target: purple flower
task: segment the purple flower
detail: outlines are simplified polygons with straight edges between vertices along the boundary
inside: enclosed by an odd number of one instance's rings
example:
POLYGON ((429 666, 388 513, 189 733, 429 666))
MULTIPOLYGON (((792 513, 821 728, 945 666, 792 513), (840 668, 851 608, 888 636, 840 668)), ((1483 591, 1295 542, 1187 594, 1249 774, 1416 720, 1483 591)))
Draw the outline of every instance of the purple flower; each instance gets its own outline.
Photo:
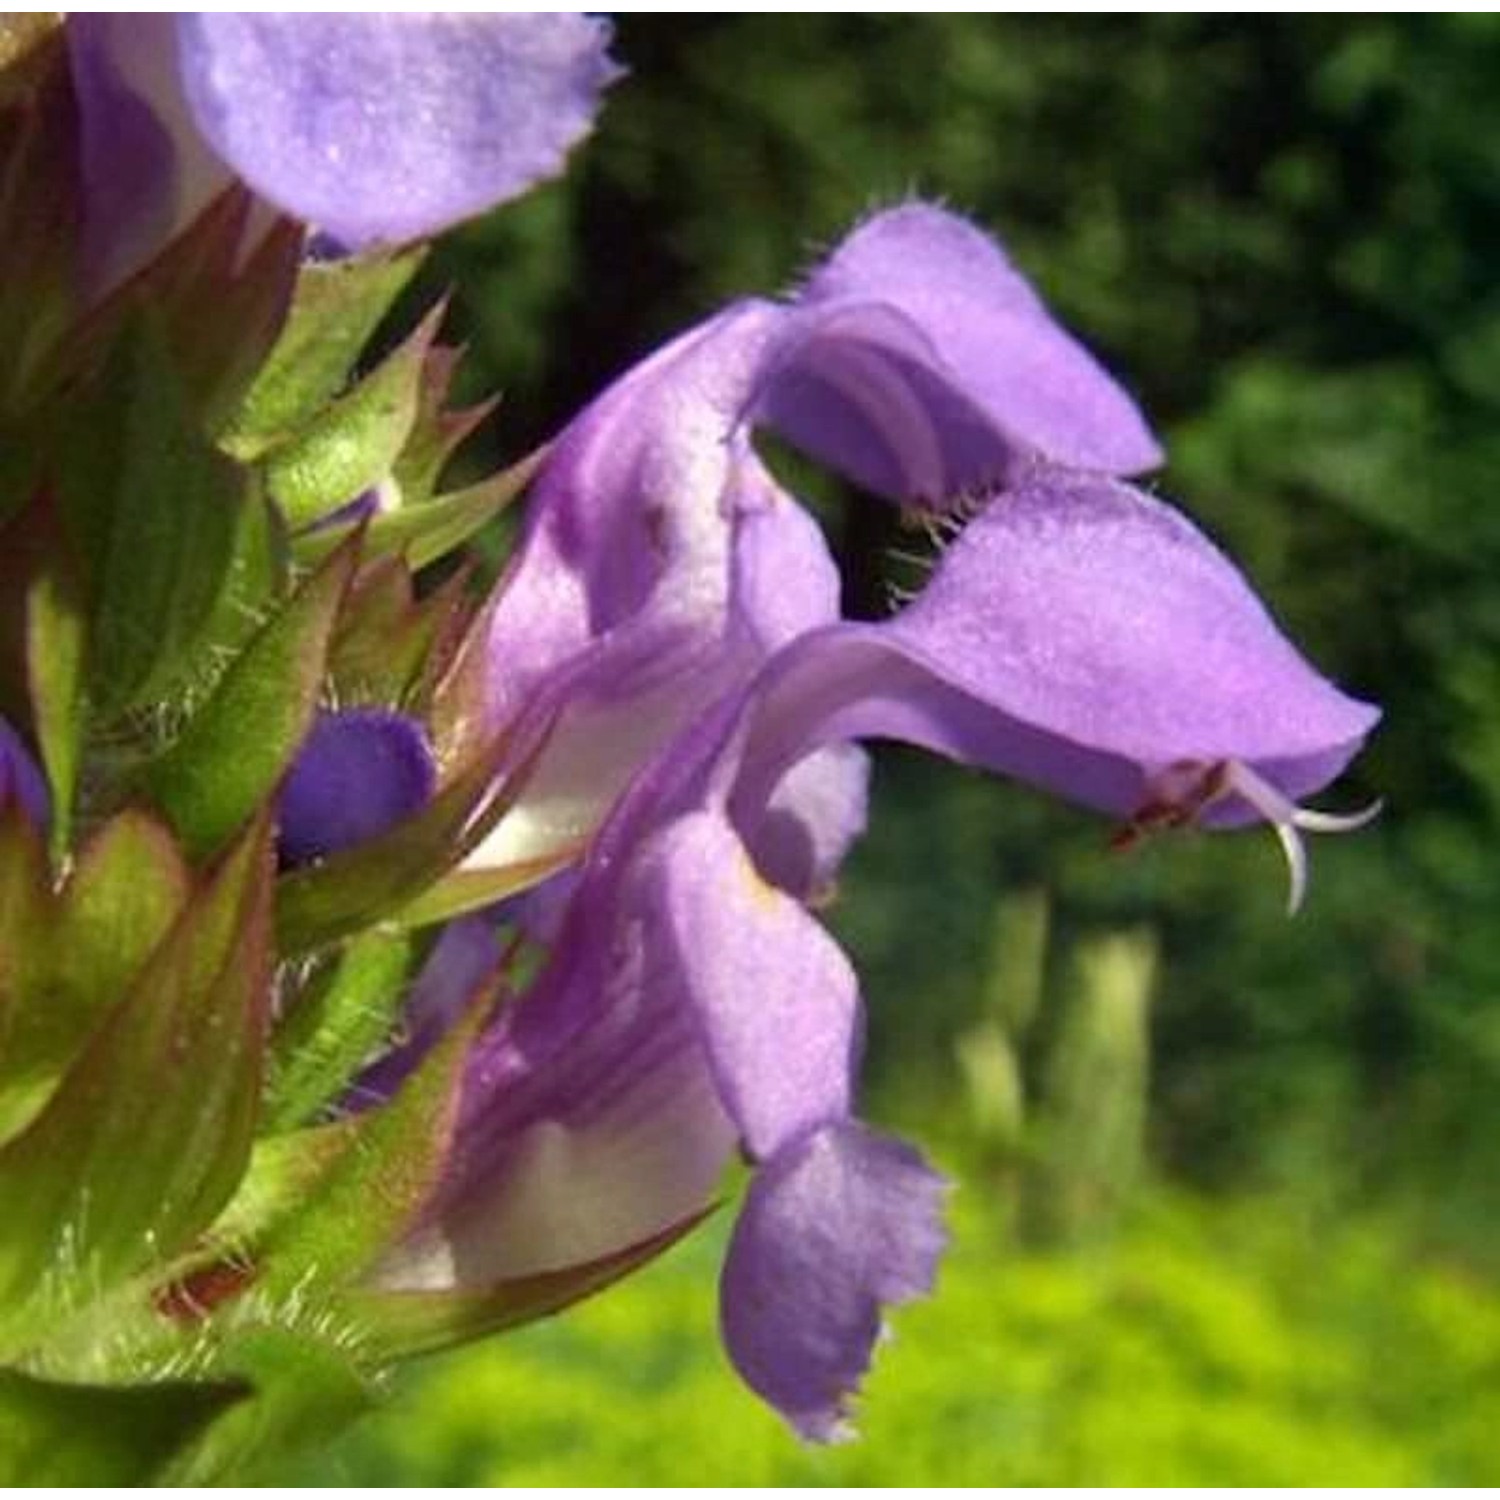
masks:
MULTIPOLYGON (((915 203, 877 215, 855 231, 788 302, 745 301, 727 308, 631 370, 575 421, 555 444, 533 494, 525 536, 486 618, 479 717, 499 732, 529 713, 557 714, 559 722, 518 806, 470 862, 471 867, 555 864, 572 857, 642 760, 790 639, 838 618, 838 581, 820 532, 759 461, 749 441, 756 425, 770 426, 848 476, 899 502, 947 509, 1040 461, 1125 474, 1153 466, 1161 455, 1132 402, 1081 346, 1054 322, 995 244, 966 221, 915 203)), ((850 804, 858 794, 851 784, 837 794, 850 804)))
POLYGON ((274 209, 309 223, 350 250, 426 237, 517 195, 560 170, 568 150, 588 132, 603 89, 620 74, 607 55, 608 28, 580 15, 309 15, 217 13, 189 15, 84 14, 69 18, 68 35, 80 103, 89 254, 100 285, 118 280, 140 265, 238 176, 274 209))
POLYGON ((29 821, 37 828, 45 828, 50 818, 50 799, 46 781, 25 744, 4 719, 0 719, 0 810, 13 801, 17 803, 29 821))
POLYGON ((850 1118, 861 1028, 857 981, 846 959, 806 906, 806 863, 785 883, 766 830, 795 809, 808 848, 837 848, 846 834, 847 806, 811 795, 786 799, 803 769, 856 737, 893 736, 1001 772, 1136 822, 1273 820, 1292 849, 1313 818, 1295 805, 1341 772, 1378 716, 1322 679, 1283 637, 1238 572, 1182 515, 1135 489, 1100 477, 1041 466, 991 501, 948 548, 918 602, 884 624, 834 623, 793 636, 743 685, 685 727, 632 783, 590 848, 550 959, 536 983, 481 1040, 468 1070, 454 1155, 425 1227, 386 1268, 390 1286, 467 1287, 580 1263, 641 1243, 705 1206, 736 1141, 758 1167, 732 1240, 722 1282, 722 1324, 728 1351, 747 1381, 808 1437, 836 1436, 880 1331, 882 1308, 926 1289, 941 1245, 939 1180, 906 1148, 873 1135, 850 1118))

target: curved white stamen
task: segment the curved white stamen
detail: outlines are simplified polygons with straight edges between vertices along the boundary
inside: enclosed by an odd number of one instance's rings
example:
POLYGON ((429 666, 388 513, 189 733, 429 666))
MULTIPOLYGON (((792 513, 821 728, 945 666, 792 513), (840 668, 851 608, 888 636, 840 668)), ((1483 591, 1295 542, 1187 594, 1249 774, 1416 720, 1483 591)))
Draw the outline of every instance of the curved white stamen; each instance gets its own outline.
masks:
POLYGON ((1350 814, 1333 814, 1310 809, 1296 808, 1294 815, 1294 822, 1298 828, 1317 833, 1341 833, 1355 831, 1371 823, 1383 810, 1383 799, 1377 798, 1366 808, 1350 814))
POLYGON ((1227 764, 1222 795, 1234 794, 1261 813, 1273 827, 1287 862, 1289 874, 1288 916, 1296 915, 1304 900, 1308 881, 1308 864, 1300 832, 1329 833, 1349 832, 1365 826, 1378 816, 1384 805, 1380 799, 1354 814, 1335 814, 1299 807, 1263 778, 1241 762, 1231 762, 1227 764))

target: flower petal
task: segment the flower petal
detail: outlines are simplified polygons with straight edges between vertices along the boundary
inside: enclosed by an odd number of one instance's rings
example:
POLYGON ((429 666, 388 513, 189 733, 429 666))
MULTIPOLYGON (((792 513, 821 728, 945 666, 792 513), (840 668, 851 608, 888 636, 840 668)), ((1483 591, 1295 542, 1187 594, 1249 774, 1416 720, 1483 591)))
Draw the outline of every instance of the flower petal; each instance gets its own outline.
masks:
POLYGON ((1128 816, 1150 797, 1156 779, 1176 769, 1240 761, 1292 799, 1319 788, 1343 770, 1379 716, 1374 707, 1349 698, 1316 672, 1284 637, 1235 567, 1180 513, 1131 487, 1096 477, 1046 469, 996 499, 946 551, 926 589, 904 613, 879 626, 839 626, 804 637, 783 653, 766 676, 735 804, 736 822, 746 827, 787 768, 817 744, 871 735, 893 736, 1003 772, 1102 810, 1128 816))
POLYGON ((875 215, 851 235, 803 287, 760 385, 756 413, 799 446, 873 490, 892 499, 937 505, 995 485, 1013 474, 1019 461, 1038 459, 1104 473, 1133 474, 1158 466, 1163 456, 1134 403, 1088 352, 1056 322, 993 240, 963 219, 928 205, 914 204, 875 215))
POLYGON ((719 1092, 753 1156, 764 1160, 803 1132, 849 1113, 860 1026, 857 983, 851 967, 836 943, 798 901, 766 884, 751 862, 738 835, 721 816, 705 812, 676 821, 662 836, 658 845, 664 905, 684 983, 701 1026, 719 1092))
POLYGON ((566 152, 588 132, 603 89, 620 74, 607 55, 608 27, 579 14, 456 16, 213 13, 179 17, 184 85, 200 129, 215 149, 261 196, 352 248, 403 242, 432 234, 519 194, 561 170, 566 152))
POLYGON ((912 1149, 849 1120, 829 1125, 790 1145, 762 1168, 752 1183, 732 1238, 721 1282, 721 1325, 725 1344, 740 1375, 806 1438, 828 1442, 846 1434, 849 1399, 856 1391, 881 1331, 881 1308, 929 1292, 946 1238, 941 1223, 942 1181, 912 1149))
POLYGON ((622 890, 612 872, 579 886, 551 957, 530 992, 507 1007, 477 1044, 469 1061, 452 1159, 426 1225, 404 1249, 386 1284, 429 1287, 476 1285, 585 1263, 647 1239, 705 1208, 733 1151, 736 1134, 721 1105, 671 949, 661 938, 648 871, 622 890))
POLYGON ((533 862, 567 852, 590 834, 630 777, 658 748, 715 700, 749 679, 771 649, 802 629, 837 618, 837 576, 819 530, 760 464, 744 435, 731 431, 778 310, 745 302, 666 347, 617 383, 575 421, 554 447, 533 495, 527 534, 491 608, 482 648, 488 665, 482 719, 498 729, 528 714, 559 712, 545 749, 512 811, 467 863, 474 869, 533 862))
POLYGON ((755 867, 775 886, 811 903, 827 896, 842 863, 867 823, 870 760, 866 753, 852 744, 827 745, 793 766, 771 796, 764 815, 748 838, 755 867))

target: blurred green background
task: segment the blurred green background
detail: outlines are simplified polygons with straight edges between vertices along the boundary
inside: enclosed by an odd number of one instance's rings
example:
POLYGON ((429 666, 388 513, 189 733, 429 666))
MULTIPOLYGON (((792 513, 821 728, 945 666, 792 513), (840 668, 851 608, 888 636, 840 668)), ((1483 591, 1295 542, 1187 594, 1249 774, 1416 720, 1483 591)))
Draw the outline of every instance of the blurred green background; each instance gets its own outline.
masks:
MULTIPOLYGON (((934 1301, 902 1313, 870 1386, 860 1444, 827 1453, 805 1451, 733 1379, 716 1344, 713 1301, 722 1225, 608 1296, 555 1322, 413 1371, 388 1410, 287 1477, 313 1483, 1500 1484, 1500 856, 1500 505, 1500 24, 1494 17, 676 17, 621 20, 618 51, 632 68, 570 178, 454 238, 432 275, 459 281, 474 384, 508 394, 491 439, 511 455, 544 436, 615 372, 732 294, 780 289, 863 211, 917 191, 992 227, 1062 315, 1136 391, 1167 441, 1171 465, 1160 480, 1242 563, 1290 632, 1328 673, 1387 712, 1373 747, 1328 805, 1387 804, 1373 830, 1315 844, 1309 907, 1289 923, 1281 861, 1270 835, 1173 836, 1124 857, 1106 852, 1106 828, 1015 788, 898 752, 881 757, 874 824, 831 918, 859 961, 872 1014, 867 1111, 920 1137, 956 1179, 957 1246, 934 1301)), ((852 613, 885 609, 894 521, 888 509, 825 485, 816 493, 845 558, 852 613)))

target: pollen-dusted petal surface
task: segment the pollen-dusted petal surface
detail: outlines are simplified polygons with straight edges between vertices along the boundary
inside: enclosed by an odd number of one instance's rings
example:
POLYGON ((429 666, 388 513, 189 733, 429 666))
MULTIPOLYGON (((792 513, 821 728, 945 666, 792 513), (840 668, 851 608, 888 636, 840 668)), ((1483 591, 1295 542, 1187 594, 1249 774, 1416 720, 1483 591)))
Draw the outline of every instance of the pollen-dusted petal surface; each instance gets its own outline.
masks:
POLYGON ((199 127, 220 156, 265 199, 353 248, 425 237, 504 201, 560 171, 567 151, 588 132, 603 89, 620 73, 607 56, 608 30, 603 22, 576 14, 504 14, 486 15, 214 13, 179 17, 184 86, 199 127))
POLYGON ((992 239, 963 219, 931 206, 915 204, 876 214, 847 238, 801 289, 761 385, 757 414, 806 451, 888 498, 937 505, 1004 480, 1020 462, 1038 459, 1111 474, 1134 474, 1160 465, 1162 453, 1132 400, 1086 349, 1056 321, 992 239))
POLYGON ((425 733, 415 721, 397 713, 373 709, 359 709, 321 715, 303 745, 283 785, 280 803, 279 849, 283 864, 295 865, 342 850, 378 836, 420 808, 432 794, 436 772, 425 733))
POLYGON ((809 1439, 829 1442, 847 1433, 848 1409, 881 1331, 882 1308, 929 1292, 946 1237, 940 1220, 944 1184, 915 1151, 851 1120, 825 1127, 791 1144, 760 1170, 751 1185, 732 1238, 721 1282, 721 1327, 727 1350, 743 1378, 809 1439))

